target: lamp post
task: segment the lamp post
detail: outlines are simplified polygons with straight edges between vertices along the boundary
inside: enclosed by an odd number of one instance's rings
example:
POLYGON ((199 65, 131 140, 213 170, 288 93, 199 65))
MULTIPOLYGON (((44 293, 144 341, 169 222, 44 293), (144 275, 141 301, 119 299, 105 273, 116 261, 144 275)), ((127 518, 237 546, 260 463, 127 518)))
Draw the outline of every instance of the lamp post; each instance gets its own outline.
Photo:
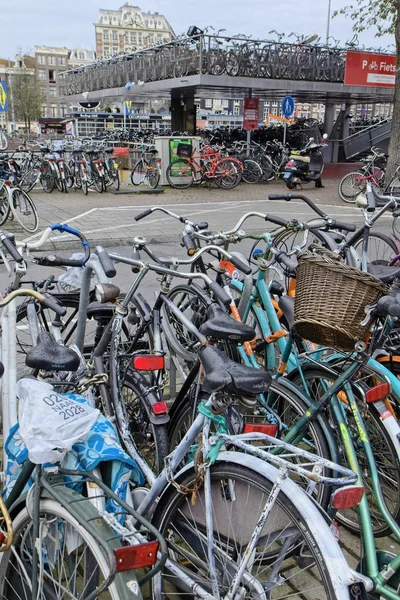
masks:
POLYGON ((331 12, 331 0, 328 0, 328 14, 327 23, 326 42, 327 47, 329 43, 330 32, 330 28, 331 12))

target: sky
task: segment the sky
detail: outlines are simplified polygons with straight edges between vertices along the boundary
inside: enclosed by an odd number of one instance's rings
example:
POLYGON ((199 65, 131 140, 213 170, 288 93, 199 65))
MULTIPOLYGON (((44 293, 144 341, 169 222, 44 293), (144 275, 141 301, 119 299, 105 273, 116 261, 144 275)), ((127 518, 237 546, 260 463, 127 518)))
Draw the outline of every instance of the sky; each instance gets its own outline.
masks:
MULTIPOLYGON (((226 28, 225 36, 243 33, 261 39, 272 38, 267 34, 274 29, 279 32, 307 34, 319 34, 324 41, 326 36, 328 9, 328 0, 135 0, 131 0, 130 4, 139 5, 142 10, 164 14, 177 34, 184 33, 191 24, 203 27, 211 24, 217 29, 226 28)), ((118 9, 125 0, 68 0, 64 2, 57 0, 0 0, 0 58, 12 58, 20 47, 24 52, 32 51, 35 45, 62 46, 95 49, 95 35, 93 23, 97 20, 99 8, 118 9)), ((344 42, 352 37, 351 21, 342 16, 332 19, 330 27, 332 36, 344 42)), ((391 43, 390 38, 383 41, 374 38, 374 31, 360 35, 360 41, 367 46, 379 47, 391 43)), ((331 0, 332 12, 348 4, 350 0, 331 0)))

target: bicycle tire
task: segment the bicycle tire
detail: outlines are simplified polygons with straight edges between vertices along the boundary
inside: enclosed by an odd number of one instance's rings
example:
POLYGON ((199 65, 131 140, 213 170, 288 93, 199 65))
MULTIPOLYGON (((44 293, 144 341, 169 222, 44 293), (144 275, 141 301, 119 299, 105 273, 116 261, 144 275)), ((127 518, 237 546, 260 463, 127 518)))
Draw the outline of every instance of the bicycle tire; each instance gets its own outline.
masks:
POLYGON ((10 210, 11 212, 9 197, 10 193, 7 185, 3 184, 2 188, 0 190, 0 226, 4 225, 10 216, 10 210))
POLYGON ((111 183, 116 192, 117 191, 120 189, 120 178, 118 169, 117 169, 114 167, 112 167, 111 176, 111 183))
POLYGON ((390 182, 389 189, 389 194, 397 197, 400 196, 400 178, 396 177, 390 182))
POLYGON ((39 223, 37 211, 34 203, 27 193, 23 190, 17 187, 11 189, 9 200, 11 211, 13 215, 23 228, 30 233, 33 233, 37 231, 39 223), (31 215, 33 219, 23 218, 24 217, 28 217, 31 215))
POLYGON ((71 189, 72 188, 74 184, 74 180, 71 169, 69 167, 67 163, 64 163, 64 173, 65 177, 64 182, 65 188, 71 189))
POLYGON ((159 183, 160 179, 160 172, 157 161, 155 160, 150 160, 149 165, 149 169, 147 175, 148 180, 148 184, 151 189, 156 189, 159 183))
POLYGON ((187 189, 193 184, 195 177, 193 166, 186 160, 177 160, 169 164, 166 170, 166 177, 169 183, 173 188, 178 189, 187 189))
POLYGON ((146 175, 146 169, 144 163, 142 159, 139 159, 132 169, 130 176, 130 178, 132 185, 136 186, 140 185, 144 182, 146 175))
MULTIPOLYGON (((213 547, 214 557, 217 564, 219 595, 225 597, 238 561, 243 554, 249 538, 272 487, 272 481, 256 470, 258 461, 254 463, 254 468, 231 462, 226 454, 226 461, 218 460, 210 469, 214 543, 213 547), (235 495, 229 494, 229 489, 235 489, 235 495)), ((275 560, 264 559, 272 554, 275 559, 282 548, 280 541, 289 525, 294 534, 293 546, 288 548, 288 554, 293 561, 293 549, 304 544, 314 558, 308 568, 313 569, 312 587, 316 597, 320 600, 337 598, 337 586, 333 580, 336 576, 335 571, 329 568, 329 559, 322 551, 322 532, 318 542, 320 527, 313 533, 308 522, 302 514, 294 499, 284 486, 279 493, 270 520, 266 522, 259 538, 260 543, 256 548, 255 560, 247 572, 250 576, 247 581, 253 581, 261 570, 268 581, 268 570, 273 568, 275 560), (271 535, 274 527, 276 532, 279 526, 283 528, 275 535, 271 535)), ((207 544, 205 540, 205 505, 203 488, 197 489, 195 506, 191 506, 192 494, 184 494, 171 484, 160 498, 154 518, 153 523, 164 536, 171 550, 170 558, 193 577, 207 589, 211 589, 210 582, 206 579, 210 570, 208 565, 207 544)), ((277 587, 270 589, 267 598, 276 599, 275 589, 279 598, 308 597, 300 587, 310 585, 310 580, 306 572, 307 567, 290 570, 289 585, 285 585, 284 576, 277 587)), ((151 582, 152 599, 175 598, 176 592, 185 594, 185 589, 179 580, 173 577, 167 566, 151 582)), ((179 476, 177 483, 192 490, 197 480, 194 468, 179 476)), ((240 584, 246 598, 259 598, 257 591, 242 580, 240 584)), ((282 561, 279 572, 284 574, 286 561, 282 561)), ((344 592, 341 584, 342 592, 340 597, 350 598, 350 593, 344 592)))
POLYGON ((18 184, 22 189, 28 193, 34 188, 37 181, 39 177, 40 171, 40 167, 34 167, 23 174, 19 180, 18 184))
POLYGON ((9 143, 7 136, 3 133, 5 132, 0 132, 0 151, 4 152, 5 151, 8 149, 9 143))
MULTIPOLYGON (((369 263, 377 265, 388 265, 391 259, 399 254, 398 248, 395 242, 389 236, 377 231, 369 231, 368 240, 367 259, 369 263)), ((362 251, 363 239, 359 239, 353 246, 355 250, 357 250, 360 256, 362 251)))
POLYGON ((261 168, 259 164, 255 160, 249 159, 245 159, 243 162, 243 167, 242 180, 249 184, 253 184, 257 183, 262 180, 263 173, 261 168))
POLYGON ((93 184, 95 188, 98 193, 102 193, 104 190, 104 185, 103 177, 101 177, 96 169, 93 169, 93 184))
POLYGON ((346 174, 339 183, 338 188, 338 192, 340 197, 344 202, 349 203, 355 203, 357 196, 366 189, 366 180, 356 181, 360 178, 364 177, 363 173, 357 171, 346 174), (347 190, 346 186, 349 186, 349 190, 347 190))
MULTIPOLYGON (((41 499, 40 504, 41 523, 47 517, 49 531, 48 552, 50 552, 51 544, 57 540, 57 550, 51 554, 53 558, 52 569, 47 564, 47 569, 42 569, 39 576, 42 579, 47 598, 59 597, 61 576, 63 581, 63 588, 71 598, 76 596, 73 588, 69 591, 66 586, 77 586, 77 576, 65 577, 75 562, 71 558, 76 554, 76 566, 79 564, 83 579, 79 589, 86 596, 95 591, 98 584, 109 572, 104 552, 92 535, 60 504, 52 499, 41 499), (63 543, 68 544, 65 532, 66 529, 80 541, 79 546, 69 552, 60 550, 63 543), (58 564, 61 572, 60 579, 56 579, 53 574, 58 564), (63 560, 64 554, 68 555, 68 561, 63 560), (87 551, 81 548, 85 544, 87 551), (78 549, 80 557, 78 561, 78 549)), ((25 506, 13 519, 14 539, 13 547, 3 555, 0 564, 0 595, 3 600, 13 600, 17 597, 23 600, 32 600, 32 595, 27 578, 32 566, 29 558, 33 542, 30 537, 29 529, 32 525, 32 518, 25 506), (20 557, 16 560, 16 548, 20 548, 20 557)), ((99 600, 127 600, 131 595, 126 585, 127 579, 126 574, 117 574, 110 586, 98 596, 99 600)), ((94 506, 89 505, 88 520, 92 525, 114 550, 121 546, 115 539, 115 533, 101 518, 94 506)), ((45 545, 47 535, 42 533, 44 543, 45 545)), ((130 572, 130 578, 134 577, 130 572)))
MULTIPOLYGON (((400 452, 396 450, 375 408, 372 404, 365 413, 364 420, 372 446, 376 443, 376 449, 373 453, 377 465, 379 478, 384 484, 384 495, 387 507, 395 520, 399 523, 400 515, 400 452)), ((374 536, 379 537, 390 535, 391 531, 386 522, 380 514, 373 497, 372 490, 366 460, 361 447, 357 445, 357 436, 355 425, 349 438, 354 440, 355 449, 362 469, 364 485, 368 499, 374 536)), ((356 509, 348 509, 344 511, 339 511, 336 516, 337 520, 352 532, 359 533, 358 514, 356 509)), ((327 380, 327 375, 323 370, 311 365, 302 368, 305 380, 327 380)), ((297 385, 302 386, 301 377, 294 372, 288 376, 297 385)), ((318 397, 318 388, 312 387, 313 397, 318 397)), ((371 375, 366 368, 366 375, 369 379, 371 375)), ((335 375, 329 375, 330 380, 334 380, 335 375)), ((353 392, 357 395, 357 390, 353 387, 353 392)), ((337 445, 340 449, 341 444, 337 445)), ((342 456, 343 461, 346 458, 342 456)))
POLYGON ((213 168, 214 180, 218 187, 225 189, 233 189, 239 184, 242 178, 242 168, 239 162, 233 159, 227 158, 223 158, 218 160, 217 160, 213 168))
POLYGON ((44 163, 43 167, 43 171, 41 172, 40 181, 43 189, 46 193, 50 193, 54 190, 55 186, 55 176, 51 167, 49 163, 44 163))

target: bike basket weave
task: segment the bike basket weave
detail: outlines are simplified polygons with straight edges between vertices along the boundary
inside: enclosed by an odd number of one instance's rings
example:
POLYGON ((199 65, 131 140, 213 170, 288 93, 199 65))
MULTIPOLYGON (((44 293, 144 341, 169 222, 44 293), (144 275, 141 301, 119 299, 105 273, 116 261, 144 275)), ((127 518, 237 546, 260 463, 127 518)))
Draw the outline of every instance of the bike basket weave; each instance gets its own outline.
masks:
POLYGON ((179 143, 177 147, 177 154, 179 157, 190 158, 192 154, 192 145, 190 144, 179 143))
POLYGON ((294 312, 294 322, 295 332, 301 337, 314 343, 339 349, 345 351, 353 351, 355 342, 363 340, 367 334, 372 320, 366 326, 361 326, 361 322, 366 318, 365 308, 387 292, 388 288, 376 278, 355 268, 344 265, 333 253, 316 254, 306 251, 299 254, 296 275, 296 288, 294 312))

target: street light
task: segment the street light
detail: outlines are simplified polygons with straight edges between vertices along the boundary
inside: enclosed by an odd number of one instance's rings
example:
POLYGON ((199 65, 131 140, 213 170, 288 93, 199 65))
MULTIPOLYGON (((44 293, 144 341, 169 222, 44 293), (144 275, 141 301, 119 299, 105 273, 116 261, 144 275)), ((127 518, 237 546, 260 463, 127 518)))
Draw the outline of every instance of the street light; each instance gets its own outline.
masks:
POLYGON ((326 39, 326 43, 327 47, 329 45, 330 29, 331 11, 331 0, 328 0, 328 9, 327 28, 326 39))

